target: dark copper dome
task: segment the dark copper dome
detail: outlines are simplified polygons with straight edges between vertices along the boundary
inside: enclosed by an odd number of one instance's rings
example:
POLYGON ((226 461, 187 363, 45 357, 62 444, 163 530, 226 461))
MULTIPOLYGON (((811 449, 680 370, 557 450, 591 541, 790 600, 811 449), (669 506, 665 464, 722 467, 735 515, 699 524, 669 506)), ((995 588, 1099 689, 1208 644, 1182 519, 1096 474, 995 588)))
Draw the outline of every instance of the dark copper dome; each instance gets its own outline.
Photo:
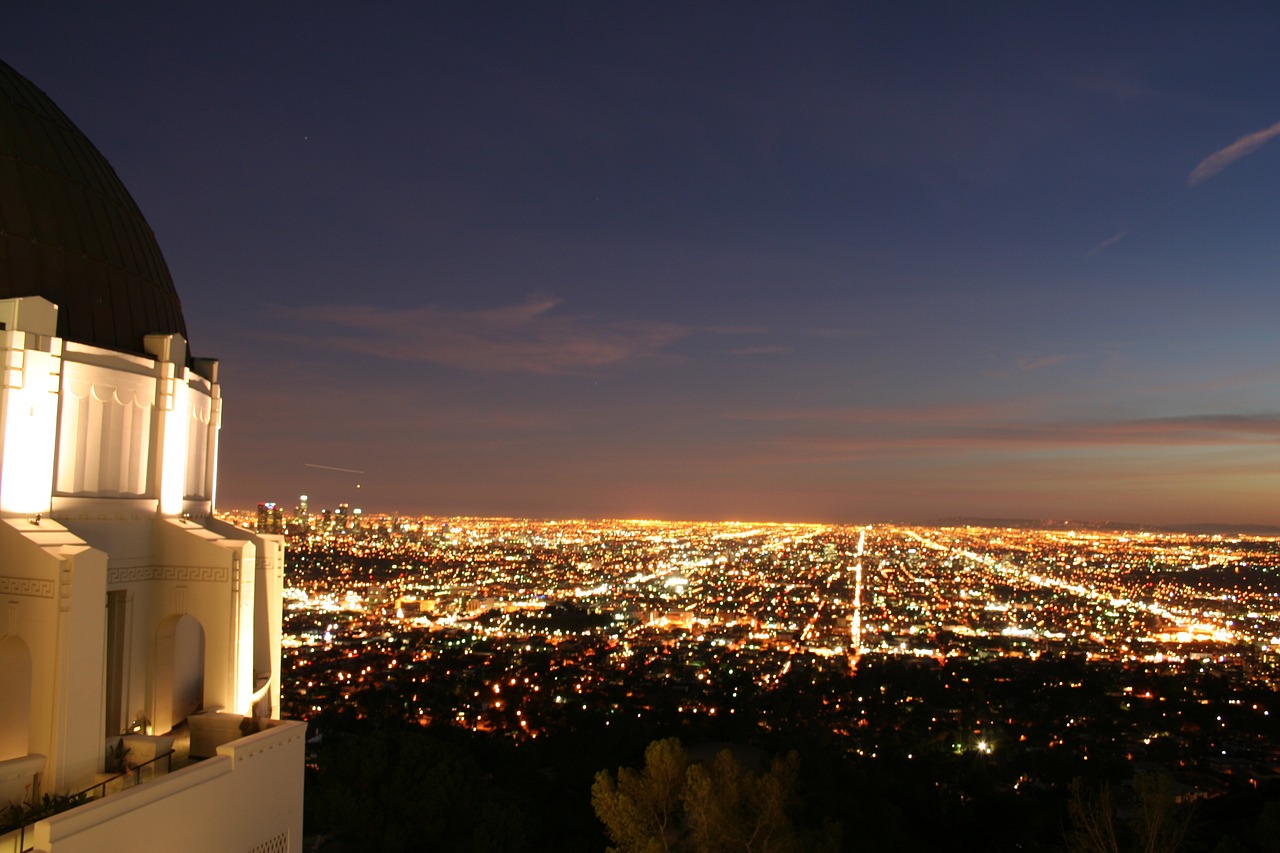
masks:
POLYGON ((106 159, 43 92, 0 60, 0 298, 39 295, 59 305, 58 332, 65 339, 141 354, 145 334, 187 333, 179 299, 151 228, 106 159))

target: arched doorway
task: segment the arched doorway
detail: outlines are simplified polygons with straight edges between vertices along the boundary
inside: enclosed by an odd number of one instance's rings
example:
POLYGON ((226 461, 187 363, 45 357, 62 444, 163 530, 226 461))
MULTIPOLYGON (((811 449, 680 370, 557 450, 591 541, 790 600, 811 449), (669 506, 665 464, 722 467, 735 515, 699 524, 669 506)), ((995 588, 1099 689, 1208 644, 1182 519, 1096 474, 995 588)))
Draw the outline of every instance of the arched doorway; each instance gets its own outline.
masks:
POLYGON ((153 731, 158 734, 167 731, 203 706, 204 677, 205 635, 202 626, 196 618, 188 614, 168 616, 157 629, 155 697, 153 731))
POLYGON ((28 648, 21 638, 10 635, 0 639, 0 761, 26 756, 29 750, 29 731, 32 690, 32 659, 28 648))

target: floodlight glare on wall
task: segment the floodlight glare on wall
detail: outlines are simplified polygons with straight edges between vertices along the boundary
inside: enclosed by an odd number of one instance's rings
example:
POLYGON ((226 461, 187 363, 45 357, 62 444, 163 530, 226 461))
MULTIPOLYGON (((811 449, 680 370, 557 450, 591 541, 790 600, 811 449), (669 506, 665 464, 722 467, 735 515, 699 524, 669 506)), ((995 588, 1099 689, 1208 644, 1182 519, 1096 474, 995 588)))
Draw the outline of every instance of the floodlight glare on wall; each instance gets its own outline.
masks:
POLYGON ((185 382, 179 376, 184 368, 170 363, 163 363, 159 365, 166 373, 160 381, 160 391, 162 427, 162 464, 160 472, 160 510, 162 514, 176 515, 182 512, 186 480, 190 409, 189 390, 185 382))
POLYGON ((35 514, 49 511, 56 445, 61 342, 55 338, 42 341, 56 353, 28 347, 42 342, 39 336, 16 330, 0 331, 0 353, 4 363, 0 367, 0 413, 3 447, 0 474, 0 511, 17 514, 35 514))

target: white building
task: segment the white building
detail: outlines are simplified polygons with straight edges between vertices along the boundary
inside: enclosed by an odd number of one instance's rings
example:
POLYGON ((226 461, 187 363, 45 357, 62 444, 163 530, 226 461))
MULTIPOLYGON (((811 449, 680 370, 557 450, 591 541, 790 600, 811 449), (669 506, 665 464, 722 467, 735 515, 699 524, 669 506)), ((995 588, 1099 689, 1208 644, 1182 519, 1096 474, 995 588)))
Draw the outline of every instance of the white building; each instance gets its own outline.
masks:
POLYGON ((110 166, 48 97, 0 61, 0 806, 85 790, 103 781, 93 800, 0 837, 0 853, 29 849, 59 853, 122 851, 300 851, 304 724, 278 721, 283 539, 256 535, 213 518, 221 395, 217 361, 190 356, 181 306, 153 234, 110 166), (123 779, 116 778, 108 752, 127 731, 127 762, 136 765, 190 737, 191 764, 166 773, 167 759, 123 779))

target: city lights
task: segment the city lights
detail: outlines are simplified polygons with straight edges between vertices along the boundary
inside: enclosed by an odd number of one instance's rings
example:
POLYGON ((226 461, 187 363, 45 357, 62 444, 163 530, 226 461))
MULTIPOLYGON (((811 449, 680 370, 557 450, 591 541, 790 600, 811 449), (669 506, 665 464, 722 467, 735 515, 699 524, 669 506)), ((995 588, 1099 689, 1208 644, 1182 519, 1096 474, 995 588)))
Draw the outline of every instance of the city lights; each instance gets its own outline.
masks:
POLYGON ((409 722, 447 725, 524 740, 594 721, 739 721, 768 733, 799 724, 825 728, 863 758, 893 754, 891 745, 913 730, 912 754, 941 739, 997 768, 1029 751, 1062 750, 1082 762, 1111 750, 1134 761, 1203 748, 1216 756, 1229 742, 1233 772, 1267 767, 1275 747, 1249 733, 1268 722, 1280 663, 1280 541, 1266 537, 999 528, 421 518, 303 510, 288 519, 290 546, 285 621, 285 711, 304 717, 368 716, 391 694, 409 722))

